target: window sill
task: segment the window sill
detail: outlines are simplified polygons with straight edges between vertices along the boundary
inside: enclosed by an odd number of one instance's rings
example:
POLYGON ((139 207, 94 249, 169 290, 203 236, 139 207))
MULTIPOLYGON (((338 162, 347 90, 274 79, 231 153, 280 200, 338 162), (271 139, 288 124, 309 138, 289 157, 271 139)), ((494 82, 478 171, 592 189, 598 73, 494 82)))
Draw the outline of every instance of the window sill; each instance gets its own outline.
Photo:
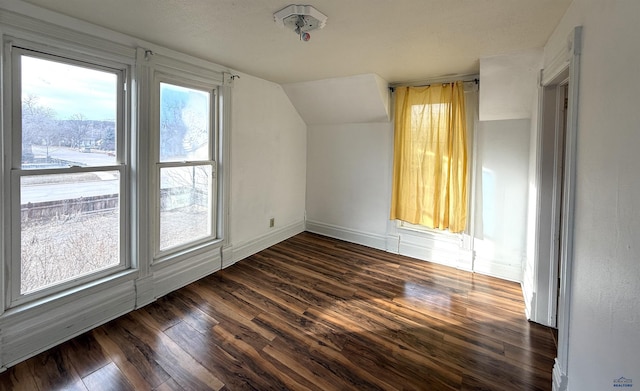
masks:
POLYGON ((429 234, 429 235, 446 237, 455 238, 461 238, 465 233, 453 233, 447 230, 434 229, 418 225, 411 224, 397 221, 397 227, 399 231, 407 231, 412 233, 429 234))
POLYGON ((152 265, 153 268, 168 266, 177 262, 181 262, 187 258, 191 258, 207 252, 213 251, 223 246, 223 239, 216 239, 202 243, 186 248, 164 255, 158 256, 153 260, 152 265))
POLYGON ((45 297, 24 303, 18 304, 6 310, 0 317, 0 321, 15 317, 19 317, 35 310, 44 310, 67 304, 103 290, 107 290, 117 285, 132 281, 137 278, 139 273, 137 269, 128 269, 69 289, 61 292, 55 293, 45 297))

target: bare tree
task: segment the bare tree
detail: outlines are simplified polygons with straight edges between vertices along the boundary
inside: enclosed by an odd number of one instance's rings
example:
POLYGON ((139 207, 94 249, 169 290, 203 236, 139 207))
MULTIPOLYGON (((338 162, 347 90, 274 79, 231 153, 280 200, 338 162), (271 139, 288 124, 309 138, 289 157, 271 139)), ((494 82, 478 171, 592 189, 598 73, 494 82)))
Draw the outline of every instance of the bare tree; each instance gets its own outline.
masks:
POLYGON ((67 134, 69 145, 70 146, 75 148, 80 147, 83 141, 87 136, 90 126, 89 122, 84 114, 80 113, 75 113, 77 114, 72 115, 67 122, 68 125, 67 134))
POLYGON ((56 125, 55 116, 55 111, 48 107, 39 104, 37 96, 30 95, 23 99, 22 108, 22 158, 23 162, 33 160, 34 155, 32 148, 33 145, 47 145, 47 158, 49 158, 49 147, 54 140, 58 138, 60 132, 56 125))
POLYGON ((186 105, 185 99, 172 91, 169 91, 164 94, 161 108, 160 119, 160 158, 162 160, 185 156, 185 152, 183 143, 184 137, 188 129, 182 118, 182 113, 186 105))

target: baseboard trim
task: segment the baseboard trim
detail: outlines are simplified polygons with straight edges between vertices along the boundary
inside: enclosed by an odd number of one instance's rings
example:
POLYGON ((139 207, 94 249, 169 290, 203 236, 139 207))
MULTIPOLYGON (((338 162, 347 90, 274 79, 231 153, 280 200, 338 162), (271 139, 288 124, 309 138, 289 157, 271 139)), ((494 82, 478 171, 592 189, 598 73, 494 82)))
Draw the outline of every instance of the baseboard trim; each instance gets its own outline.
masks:
POLYGON ((221 248, 221 263, 222 261, 221 267, 224 268, 234 263, 233 258, 233 246, 231 245, 226 245, 221 248))
POLYGON ((568 378, 562 369, 559 362, 557 358, 554 361, 554 365, 552 375, 552 391, 567 391, 568 387, 568 378))
POLYGON ((305 221, 299 221, 268 233, 253 240, 238 244, 234 244, 232 248, 232 255, 229 260, 223 258, 222 269, 230 266, 239 261, 289 238, 305 231, 305 221))
POLYGON ((221 258, 219 249, 212 249, 192 257, 188 260, 173 264, 153 272, 153 301, 158 298, 220 270, 221 266, 221 258))
POLYGON ((383 235, 374 234, 358 230, 338 226, 314 221, 306 221, 306 230, 310 232, 362 245, 381 250, 386 250, 387 244, 387 237, 383 235))
POLYGON ((155 301, 154 292, 154 286, 153 276, 145 276, 147 277, 137 279, 135 280, 136 302, 136 309, 140 308, 155 301))
POLYGON ((414 243, 406 242, 401 241, 399 247, 399 254, 410 257, 434 263, 459 269, 469 271, 471 271, 471 267, 469 251, 458 249, 436 249, 436 246, 427 246, 414 243))
POLYGON ((445 241, 441 241, 428 237, 422 237, 419 235, 380 235, 319 222, 315 221, 307 221, 307 231, 385 251, 448 266, 470 271, 471 269, 471 252, 467 250, 459 248, 457 240, 450 239, 445 241), (428 244, 436 241, 441 244, 445 244, 446 249, 435 250, 436 247, 428 244), (412 241, 406 240, 410 236, 414 236, 417 238, 412 241))
POLYGON ((106 282, 89 287, 36 306, 18 308, 4 313, 0 318, 1 325, 0 372, 18 363, 118 317, 152 302, 168 293, 219 270, 221 266, 220 252, 218 248, 212 248, 179 262, 156 266, 157 270, 147 277, 136 279, 135 273, 130 272, 106 282))
POLYGON ((43 311, 26 311, 15 316, 11 315, 4 317, 2 324, 2 340, 1 361, 3 370, 109 321, 133 310, 135 306, 136 298, 133 281, 126 281, 116 285, 112 285, 73 301, 73 305, 59 305, 43 311))
POLYGON ((525 314, 528 320, 534 322, 538 321, 534 315, 535 313, 536 303, 536 294, 529 289, 529 284, 526 284, 524 281, 520 283, 523 299, 525 306, 525 314))
POLYGON ((522 272, 521 265, 511 264, 505 264, 495 259, 490 259, 477 256, 474 263, 474 272, 514 282, 521 283, 522 281, 522 272))

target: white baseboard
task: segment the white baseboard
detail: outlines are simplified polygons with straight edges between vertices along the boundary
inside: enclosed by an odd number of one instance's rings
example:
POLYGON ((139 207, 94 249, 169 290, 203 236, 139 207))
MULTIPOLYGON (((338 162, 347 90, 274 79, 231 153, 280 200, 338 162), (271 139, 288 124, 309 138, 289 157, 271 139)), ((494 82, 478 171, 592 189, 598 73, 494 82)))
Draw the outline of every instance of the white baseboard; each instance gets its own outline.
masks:
POLYGON ((509 264, 500 262, 498 259, 492 259, 476 256, 474 264, 474 272, 514 282, 521 283, 522 281, 522 268, 520 264, 509 264))
POLYGON ((457 239, 440 240, 419 234, 399 235, 381 235, 314 221, 307 221, 307 231, 385 251, 458 268, 469 271, 471 267, 471 252, 460 248, 457 239))
POLYGON ((155 301, 153 282, 153 276, 146 276, 146 277, 135 279, 136 301, 136 309, 140 308, 155 301))
POLYGON ((66 298, 55 300, 37 309, 23 310, 5 313, 2 320, 2 346, 0 358, 3 370, 80 334, 107 322, 134 309, 136 298, 133 280, 127 280, 116 284, 108 284, 102 289, 98 289, 73 300, 70 304, 66 298))
POLYGON ((519 283, 523 282, 523 266, 526 261, 526 255, 522 249, 514 248, 507 246, 497 245, 492 240, 486 239, 475 239, 473 245, 475 253, 474 268, 475 272, 519 283))
POLYGON ((159 297, 221 269, 220 252, 216 247, 196 255, 183 262, 178 262, 164 266, 147 277, 136 279, 136 272, 129 272, 105 282, 95 284, 44 302, 30 304, 5 312, 0 318, 2 347, 0 351, 0 373, 7 368, 131 311, 154 301, 159 297))
POLYGON ((162 268, 153 272, 153 296, 154 300, 217 271, 221 269, 221 256, 218 248, 213 248, 193 256, 186 262, 177 262, 162 268))
POLYGON ((525 306, 525 314, 528 320, 531 321, 536 322, 535 316, 536 300, 536 293, 531 291, 528 284, 521 282, 521 289, 525 306))
POLYGON ((234 263, 233 258, 233 245, 224 245, 221 249, 221 263, 222 261, 221 267, 224 268, 234 263))
POLYGON ((471 252, 460 248, 458 239, 437 240, 428 235, 415 234, 405 235, 380 235, 352 229, 314 221, 307 221, 307 231, 385 251, 428 261, 469 271, 471 267, 471 252))
POLYGON ((392 253, 397 254, 399 253, 400 237, 399 235, 387 235, 386 242, 386 251, 392 253))
POLYGON ((267 234, 247 242, 233 245, 231 258, 227 260, 223 259, 222 268, 225 268, 239 261, 267 248, 305 231, 305 224, 303 220, 272 231, 267 234))
POLYGON ((306 221, 306 230, 310 232, 358 244, 382 250, 386 250, 387 244, 387 237, 384 235, 374 234, 366 232, 319 222, 315 221, 306 221))
MULTIPOLYGON (((399 235, 381 235, 315 221, 306 221, 306 231, 342 240, 410 257, 457 268, 463 270, 472 271, 472 261, 473 253, 461 239, 457 236, 427 232, 406 232, 399 235)), ((475 253, 476 257, 473 267, 474 272, 520 283, 522 282, 522 269, 520 264, 510 264, 494 259, 479 257, 475 253)), ((519 253, 508 259, 520 259, 519 253)))
POLYGON ((568 387, 568 377, 564 373, 556 357, 554 364, 552 375, 552 391, 567 391, 568 387))
POLYGON ((427 240, 423 240, 423 243, 418 243, 401 240, 398 253, 405 256, 456 268, 457 269, 471 271, 471 256, 468 251, 455 247, 458 246, 443 242, 438 245, 437 241, 427 240))

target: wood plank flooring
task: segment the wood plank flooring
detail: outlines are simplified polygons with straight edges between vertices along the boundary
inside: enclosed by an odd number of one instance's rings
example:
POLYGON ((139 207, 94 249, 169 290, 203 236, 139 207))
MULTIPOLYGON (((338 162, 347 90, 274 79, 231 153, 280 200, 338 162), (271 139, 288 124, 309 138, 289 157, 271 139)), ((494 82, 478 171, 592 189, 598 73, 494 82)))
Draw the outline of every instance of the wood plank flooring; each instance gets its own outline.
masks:
POLYGON ((556 351, 551 330, 526 321, 520 288, 517 284, 388 253, 308 233, 303 233, 168 295, 149 305, 106 324, 11 368, 0 376, 0 390, 385 390, 550 390, 552 366, 556 351))

